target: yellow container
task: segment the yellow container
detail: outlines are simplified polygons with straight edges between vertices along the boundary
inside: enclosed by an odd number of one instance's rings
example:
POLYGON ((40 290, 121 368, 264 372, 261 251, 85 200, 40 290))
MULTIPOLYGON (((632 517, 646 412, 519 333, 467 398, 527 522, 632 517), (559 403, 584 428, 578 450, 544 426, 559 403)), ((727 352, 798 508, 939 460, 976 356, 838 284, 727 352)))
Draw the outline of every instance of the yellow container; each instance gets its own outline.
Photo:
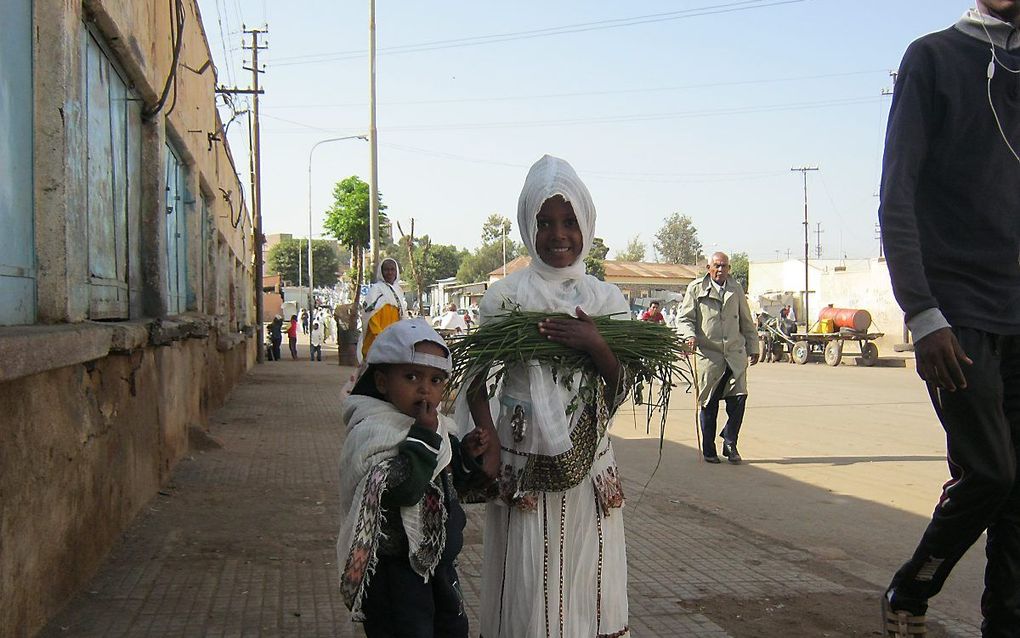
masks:
POLYGON ((835 332, 835 326, 832 319, 820 319, 812 328, 810 332, 820 334, 829 334, 835 332))

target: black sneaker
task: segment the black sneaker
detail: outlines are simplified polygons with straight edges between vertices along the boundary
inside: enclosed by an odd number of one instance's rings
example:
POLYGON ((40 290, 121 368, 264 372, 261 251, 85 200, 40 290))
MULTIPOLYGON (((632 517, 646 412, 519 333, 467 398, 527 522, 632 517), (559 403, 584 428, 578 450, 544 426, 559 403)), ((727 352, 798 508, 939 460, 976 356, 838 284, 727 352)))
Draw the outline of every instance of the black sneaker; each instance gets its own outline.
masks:
POLYGON ((894 601, 894 593, 890 589, 881 599, 883 629, 885 638, 922 638, 927 635, 926 626, 926 603, 918 602, 906 608, 899 608, 898 601, 894 601))
POLYGON ((716 455, 708 456, 704 456, 704 461, 708 463, 716 464, 720 464, 721 462, 720 458, 716 455))

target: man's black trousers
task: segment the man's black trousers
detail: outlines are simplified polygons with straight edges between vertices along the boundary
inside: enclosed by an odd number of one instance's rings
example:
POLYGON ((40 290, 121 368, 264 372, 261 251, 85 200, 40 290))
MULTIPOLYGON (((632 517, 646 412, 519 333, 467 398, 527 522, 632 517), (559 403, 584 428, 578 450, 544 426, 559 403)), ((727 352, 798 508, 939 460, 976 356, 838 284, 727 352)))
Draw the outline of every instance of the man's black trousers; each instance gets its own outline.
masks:
POLYGON ((740 395, 721 398, 732 376, 732 370, 728 367, 713 391, 711 397, 700 413, 700 423, 702 431, 703 447, 703 454, 708 457, 716 456, 715 440, 720 400, 724 400, 726 404, 727 422, 720 435, 726 443, 736 446, 745 410, 747 395, 740 395))
POLYGON ((935 410, 947 434, 947 457, 951 478, 945 485, 940 500, 913 556, 896 574, 891 585, 895 601, 923 603, 939 592, 951 570, 972 544, 987 530, 985 588, 982 598, 983 637, 1020 636, 1020 484, 1017 480, 1017 461, 1020 444, 1020 336, 1001 336, 967 328, 955 328, 954 332, 973 365, 963 365, 968 387, 951 393, 928 386, 935 410))

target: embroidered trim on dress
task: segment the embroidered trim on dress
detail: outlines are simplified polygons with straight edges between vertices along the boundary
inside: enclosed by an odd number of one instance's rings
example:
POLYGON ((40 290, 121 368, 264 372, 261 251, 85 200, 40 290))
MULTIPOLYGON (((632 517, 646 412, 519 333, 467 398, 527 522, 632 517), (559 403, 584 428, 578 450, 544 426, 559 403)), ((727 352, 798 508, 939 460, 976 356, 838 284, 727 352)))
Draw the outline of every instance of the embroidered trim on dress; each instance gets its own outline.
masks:
POLYGON ((611 509, 623 507, 625 500, 622 483, 616 465, 611 465, 592 478, 597 502, 604 517, 609 517, 611 509))
POLYGON ((598 634, 597 638, 620 638, 625 635, 629 633, 629 624, 628 626, 624 626, 624 628, 616 632, 609 634, 598 634))

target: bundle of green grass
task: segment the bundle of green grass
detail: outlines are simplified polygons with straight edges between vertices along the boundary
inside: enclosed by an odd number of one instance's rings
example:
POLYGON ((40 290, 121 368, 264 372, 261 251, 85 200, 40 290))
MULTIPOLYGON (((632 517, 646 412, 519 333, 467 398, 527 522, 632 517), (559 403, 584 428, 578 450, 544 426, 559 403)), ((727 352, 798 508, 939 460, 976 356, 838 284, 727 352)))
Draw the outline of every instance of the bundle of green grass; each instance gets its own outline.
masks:
MULTIPOLYGON (((594 386, 599 380, 593 362, 587 354, 550 340, 539 332, 537 324, 545 318, 559 318, 576 319, 567 314, 526 311, 514 307, 494 321, 488 322, 450 344, 453 363, 450 388, 457 388, 479 371, 488 370, 486 384, 491 397, 507 367, 537 361, 550 367, 557 382, 568 384, 576 371, 583 373, 578 390, 582 400, 592 396, 594 386)), ((664 411, 668 403, 669 390, 678 379, 691 380, 687 356, 690 351, 674 330, 662 324, 642 321, 620 320, 614 314, 590 317, 624 369, 624 387, 632 387, 640 381, 658 380, 661 388, 660 405, 664 411)), ((567 411, 576 409, 576 402, 567 411)))

